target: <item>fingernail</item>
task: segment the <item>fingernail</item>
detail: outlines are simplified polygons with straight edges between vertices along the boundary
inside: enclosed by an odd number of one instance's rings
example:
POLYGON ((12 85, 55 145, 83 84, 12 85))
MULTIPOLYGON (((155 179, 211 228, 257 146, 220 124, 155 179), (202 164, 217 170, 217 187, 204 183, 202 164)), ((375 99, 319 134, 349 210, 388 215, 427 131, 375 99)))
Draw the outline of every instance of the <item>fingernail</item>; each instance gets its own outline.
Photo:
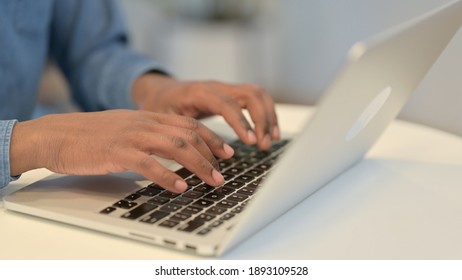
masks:
POLYGON ((255 144, 257 142, 257 138, 254 132, 250 130, 247 133, 247 137, 249 142, 251 143, 249 144, 255 144))
POLYGON ((178 192, 184 192, 187 188, 187 183, 185 181, 181 180, 176 180, 174 184, 174 189, 178 192))
POLYGON ((216 170, 214 169, 212 172, 212 176, 215 182, 221 184, 224 182, 224 178, 222 174, 216 170))
POLYGON ((232 156, 234 153, 234 149, 226 143, 224 143, 223 148, 226 154, 230 156, 232 156))
POLYGON ((272 138, 276 140, 279 139, 280 139, 280 131, 278 127, 276 126, 274 126, 272 132, 272 138))

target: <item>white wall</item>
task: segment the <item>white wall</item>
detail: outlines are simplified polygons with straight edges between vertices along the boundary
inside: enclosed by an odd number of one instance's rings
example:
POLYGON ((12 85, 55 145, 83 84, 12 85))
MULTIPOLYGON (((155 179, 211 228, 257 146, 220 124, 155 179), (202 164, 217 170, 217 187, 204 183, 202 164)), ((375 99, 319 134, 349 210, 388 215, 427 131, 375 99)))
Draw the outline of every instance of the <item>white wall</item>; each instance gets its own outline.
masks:
MULTIPOLYGON (((298 103, 315 103, 320 93, 334 76, 337 68, 341 65, 345 53, 354 42, 427 11, 439 5, 450 2, 446 0, 375 0, 331 0, 327 1, 303 0, 278 1, 279 7, 278 21, 280 25, 280 29, 276 35, 275 43, 280 45, 278 73, 273 77, 276 86, 280 88, 275 98, 298 103)), ((462 35, 460 31, 455 39, 420 86, 406 108, 402 112, 401 117, 447 130, 451 132, 462 134, 462 35)))

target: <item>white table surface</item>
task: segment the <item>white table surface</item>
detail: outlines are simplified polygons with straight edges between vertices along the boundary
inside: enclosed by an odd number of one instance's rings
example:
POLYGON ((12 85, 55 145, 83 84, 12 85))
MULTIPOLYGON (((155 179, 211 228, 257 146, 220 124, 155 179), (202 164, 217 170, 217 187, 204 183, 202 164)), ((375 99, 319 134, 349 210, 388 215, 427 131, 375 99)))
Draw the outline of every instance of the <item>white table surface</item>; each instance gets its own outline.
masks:
MULTIPOLYGON (((298 205, 286 214, 222 257, 222 259, 462 259, 462 138, 430 128, 398 120, 392 123, 364 160, 298 205)), ((0 259, 197 259, 199 257, 94 231, 17 213, 0 208, 0 259)), ((307 107, 278 104, 278 110, 283 134, 291 135, 300 129, 313 110, 307 107)), ((20 179, 0 191, 1 197, 50 174, 47 170, 41 169, 28 172, 20 179)), ((206 121, 207 125, 227 137, 233 135, 221 118, 213 118, 206 121)))

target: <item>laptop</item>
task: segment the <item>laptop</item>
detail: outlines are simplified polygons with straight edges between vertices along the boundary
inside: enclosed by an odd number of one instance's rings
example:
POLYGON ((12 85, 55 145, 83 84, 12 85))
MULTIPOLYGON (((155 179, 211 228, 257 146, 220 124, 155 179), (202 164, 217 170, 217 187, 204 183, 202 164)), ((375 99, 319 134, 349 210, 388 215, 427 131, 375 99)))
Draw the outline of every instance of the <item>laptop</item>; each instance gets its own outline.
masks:
POLYGON ((326 90, 314 115, 298 135, 291 140, 284 140, 274 143, 270 151, 260 151, 239 141, 233 143, 236 153, 232 159, 219 162, 226 180, 223 186, 216 188, 208 186, 186 169, 180 169, 177 173, 185 178, 189 185, 188 191, 180 195, 169 192, 131 172, 100 176, 70 176, 55 174, 30 185, 4 198, 4 205, 7 209, 87 228, 203 256, 217 256, 223 254, 282 215, 362 159, 366 153, 397 114, 458 30, 462 22, 462 1, 453 1, 431 12, 370 38, 354 44, 348 53, 343 67, 336 78, 326 90))

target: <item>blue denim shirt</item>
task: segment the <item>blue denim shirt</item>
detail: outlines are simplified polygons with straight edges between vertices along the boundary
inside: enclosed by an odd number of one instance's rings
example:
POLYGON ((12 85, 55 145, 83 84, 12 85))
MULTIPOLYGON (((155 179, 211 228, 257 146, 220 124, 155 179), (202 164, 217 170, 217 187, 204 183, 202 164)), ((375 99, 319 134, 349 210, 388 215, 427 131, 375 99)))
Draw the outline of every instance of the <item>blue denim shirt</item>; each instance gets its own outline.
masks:
POLYGON ((155 62, 129 49, 127 45, 127 34, 116 3, 111 0, 0 0, 0 188, 6 186, 11 180, 9 157, 10 139, 15 122, 30 119, 36 104, 38 84, 46 61, 49 57, 54 60, 62 70, 70 85, 73 99, 86 111, 119 108, 134 108, 130 90, 133 81, 143 73, 154 70, 163 71, 155 62))

